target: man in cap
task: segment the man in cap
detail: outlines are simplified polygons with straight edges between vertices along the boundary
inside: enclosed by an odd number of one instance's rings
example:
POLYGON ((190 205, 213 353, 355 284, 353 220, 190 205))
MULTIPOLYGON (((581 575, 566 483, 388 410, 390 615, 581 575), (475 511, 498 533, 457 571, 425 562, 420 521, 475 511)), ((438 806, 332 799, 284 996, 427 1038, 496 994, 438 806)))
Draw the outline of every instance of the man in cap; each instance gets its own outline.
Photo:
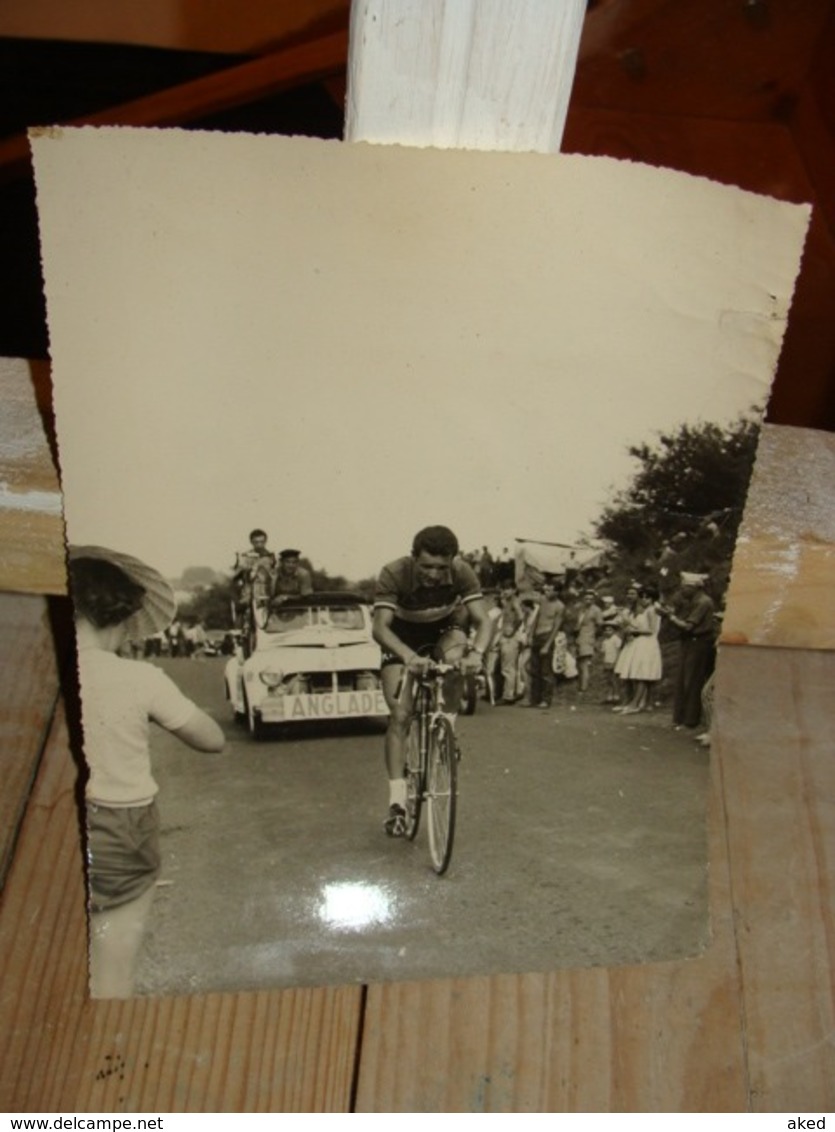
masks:
POLYGON ((682 572, 680 576, 680 592, 682 607, 678 613, 668 612, 669 621, 680 630, 682 638, 680 663, 675 691, 673 711, 673 724, 678 727, 697 728, 700 722, 702 711, 701 693, 712 669, 715 656, 714 602, 705 591, 706 575, 682 572))
POLYGON ((272 595, 273 601, 279 603, 290 597, 305 595, 313 592, 312 580, 310 572, 300 564, 301 551, 289 548, 281 551, 279 555, 279 565, 273 580, 272 595))

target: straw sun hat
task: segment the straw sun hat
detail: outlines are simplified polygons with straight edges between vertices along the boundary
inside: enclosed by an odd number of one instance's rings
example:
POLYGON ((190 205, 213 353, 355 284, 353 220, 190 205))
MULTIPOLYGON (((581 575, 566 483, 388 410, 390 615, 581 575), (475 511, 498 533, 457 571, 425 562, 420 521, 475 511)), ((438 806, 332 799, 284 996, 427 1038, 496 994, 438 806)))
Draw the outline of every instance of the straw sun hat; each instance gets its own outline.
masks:
POLYGON ((128 637, 141 638, 163 631, 171 624, 176 611, 176 601, 173 589, 160 573, 140 560, 128 555, 101 546, 69 546, 68 553, 70 562, 85 558, 105 561, 119 568, 135 583, 143 587, 145 591, 141 608, 124 622, 128 637))

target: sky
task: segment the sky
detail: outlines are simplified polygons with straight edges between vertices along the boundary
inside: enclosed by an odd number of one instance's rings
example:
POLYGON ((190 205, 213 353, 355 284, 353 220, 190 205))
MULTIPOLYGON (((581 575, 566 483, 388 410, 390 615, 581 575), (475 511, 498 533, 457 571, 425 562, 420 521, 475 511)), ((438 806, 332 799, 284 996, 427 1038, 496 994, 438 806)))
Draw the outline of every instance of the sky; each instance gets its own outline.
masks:
POLYGON ((463 548, 511 546, 516 537, 566 542, 588 532, 604 503, 635 469, 626 448, 688 421, 728 421, 768 399, 809 211, 680 174, 607 159, 428 151, 290 139, 153 130, 83 129, 34 142, 62 480, 70 542, 106 544, 141 557, 172 578, 195 564, 228 571, 253 526, 267 529, 273 549, 296 546, 318 567, 358 580, 408 551, 415 530, 439 522, 455 530, 463 548))

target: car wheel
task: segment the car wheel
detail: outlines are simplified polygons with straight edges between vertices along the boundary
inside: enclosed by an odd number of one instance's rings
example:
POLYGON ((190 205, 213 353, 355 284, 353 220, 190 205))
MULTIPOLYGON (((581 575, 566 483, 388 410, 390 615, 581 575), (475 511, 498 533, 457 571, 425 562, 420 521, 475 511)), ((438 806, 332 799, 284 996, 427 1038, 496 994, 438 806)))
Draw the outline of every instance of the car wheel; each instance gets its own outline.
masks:
POLYGON ((271 737, 271 730, 269 726, 263 722, 259 714, 255 713, 251 730, 252 737, 256 741, 263 741, 271 737))
POLYGON ((235 707, 235 700, 227 678, 224 682, 225 696, 226 700, 231 706, 234 723, 240 725, 247 725, 247 713, 245 709, 245 700, 244 703, 244 710, 240 710, 235 707))
POLYGON ((245 716, 244 714, 250 736, 257 741, 263 741, 268 735, 268 725, 265 724, 257 710, 251 707, 244 692, 245 716))

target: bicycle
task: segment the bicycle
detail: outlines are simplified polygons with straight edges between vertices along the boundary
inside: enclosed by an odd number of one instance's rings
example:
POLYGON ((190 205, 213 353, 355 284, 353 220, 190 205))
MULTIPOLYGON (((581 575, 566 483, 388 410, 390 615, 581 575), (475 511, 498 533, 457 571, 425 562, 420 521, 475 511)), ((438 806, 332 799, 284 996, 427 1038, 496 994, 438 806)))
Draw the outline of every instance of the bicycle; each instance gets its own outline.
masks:
POLYGON ((457 768, 460 752, 451 719, 444 711, 444 677, 458 666, 433 661, 425 673, 413 676, 414 692, 413 716, 409 726, 406 743, 406 838, 412 842, 417 836, 424 801, 426 803, 429 850, 433 869, 440 876, 446 871, 451 859, 454 838, 457 798, 457 768))
POLYGON ((272 587, 272 575, 268 566, 257 564, 248 569, 247 574, 241 578, 239 592, 231 597, 231 614, 232 626, 241 633, 241 643, 244 657, 250 656, 255 649, 256 629, 265 629, 270 613, 270 598, 272 587))

